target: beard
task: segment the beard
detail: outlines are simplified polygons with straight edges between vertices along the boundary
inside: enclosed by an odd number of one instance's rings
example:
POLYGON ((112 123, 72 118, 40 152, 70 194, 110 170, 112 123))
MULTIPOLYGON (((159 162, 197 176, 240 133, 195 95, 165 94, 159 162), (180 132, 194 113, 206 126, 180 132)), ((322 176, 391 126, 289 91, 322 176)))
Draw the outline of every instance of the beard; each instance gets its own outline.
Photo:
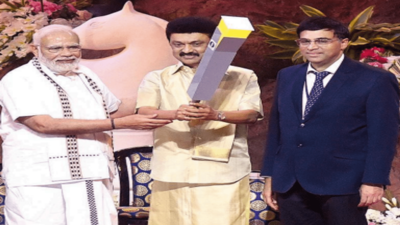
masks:
POLYGON ((40 62, 41 62, 53 72, 62 74, 68 72, 70 72, 78 68, 80 60, 81 59, 74 56, 68 57, 59 57, 55 59, 51 60, 48 59, 42 55, 40 51, 39 52, 39 56, 38 58, 40 62), (73 62, 71 63, 66 64, 57 62, 57 60, 73 60, 73 62))

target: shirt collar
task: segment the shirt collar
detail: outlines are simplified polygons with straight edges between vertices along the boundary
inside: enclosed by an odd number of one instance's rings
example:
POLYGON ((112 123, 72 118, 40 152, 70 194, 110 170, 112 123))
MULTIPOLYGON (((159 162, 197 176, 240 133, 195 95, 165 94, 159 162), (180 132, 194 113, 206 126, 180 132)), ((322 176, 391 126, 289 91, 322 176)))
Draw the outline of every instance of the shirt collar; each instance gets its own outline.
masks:
POLYGON ((194 73, 196 72, 196 69, 193 69, 189 67, 184 65, 182 62, 178 62, 178 64, 174 65, 174 66, 170 71, 170 75, 172 75, 182 70, 188 70, 194 73))
MULTIPOLYGON (((327 71, 331 73, 331 74, 335 74, 339 67, 343 61, 344 59, 344 54, 342 54, 340 58, 332 64, 326 69, 323 71, 327 71)), ((307 74, 311 72, 309 71, 313 71, 318 72, 311 66, 311 62, 310 64, 309 62, 307 70, 307 74)))

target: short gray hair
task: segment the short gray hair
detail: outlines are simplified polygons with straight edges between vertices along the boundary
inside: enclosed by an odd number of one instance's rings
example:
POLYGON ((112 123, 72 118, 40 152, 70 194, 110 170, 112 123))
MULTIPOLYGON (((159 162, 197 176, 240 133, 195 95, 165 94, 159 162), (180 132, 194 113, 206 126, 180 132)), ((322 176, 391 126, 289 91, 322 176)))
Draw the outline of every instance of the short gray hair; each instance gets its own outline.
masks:
POLYGON ((60 31, 68 32, 76 35, 78 37, 78 41, 79 39, 78 35, 73 31, 72 27, 64 25, 54 24, 52 24, 44 27, 38 30, 33 36, 33 44, 35 45, 39 45, 42 38, 43 38, 49 34, 60 31))

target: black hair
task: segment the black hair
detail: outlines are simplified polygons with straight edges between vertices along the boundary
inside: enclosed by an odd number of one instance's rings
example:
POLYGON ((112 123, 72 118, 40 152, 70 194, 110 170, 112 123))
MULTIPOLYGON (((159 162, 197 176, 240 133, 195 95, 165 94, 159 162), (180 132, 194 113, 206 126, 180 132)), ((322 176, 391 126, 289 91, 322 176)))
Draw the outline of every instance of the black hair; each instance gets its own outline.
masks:
POLYGON ((329 30, 333 30, 336 37, 340 39, 342 39, 349 38, 350 34, 348 28, 345 26, 340 22, 330 18, 326 17, 311 17, 301 22, 297 29, 297 34, 300 38, 300 34, 302 31, 309 30, 313 31, 318 30, 322 30, 326 29, 329 30))
POLYGON ((203 17, 199 17, 192 16, 188 17, 184 17, 178 18, 173 20, 168 23, 166 29, 166 34, 169 41, 170 39, 171 34, 176 33, 202 33, 208 35, 211 39, 211 37, 215 30, 217 26, 217 24, 211 20, 203 17))

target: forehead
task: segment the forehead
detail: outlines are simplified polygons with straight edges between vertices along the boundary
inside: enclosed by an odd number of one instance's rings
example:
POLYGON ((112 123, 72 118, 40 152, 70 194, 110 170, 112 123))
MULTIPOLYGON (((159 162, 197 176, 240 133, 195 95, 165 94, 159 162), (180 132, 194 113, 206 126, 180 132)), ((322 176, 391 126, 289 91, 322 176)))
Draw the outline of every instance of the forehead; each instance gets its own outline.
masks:
POLYGON ((302 31, 300 34, 300 38, 312 39, 321 38, 333 38, 334 36, 334 32, 333 30, 329 30, 326 29, 322 30, 314 30, 316 31, 308 30, 302 31))
POLYGON ((173 42, 173 41, 178 42, 188 43, 197 41, 201 41, 208 42, 210 39, 207 34, 201 33, 172 33, 170 37, 170 41, 173 42))
POLYGON ((48 34, 41 38, 41 45, 47 46, 56 45, 76 44, 79 44, 79 40, 78 36, 74 33, 73 32, 61 31, 55 31, 53 32, 48 34))

